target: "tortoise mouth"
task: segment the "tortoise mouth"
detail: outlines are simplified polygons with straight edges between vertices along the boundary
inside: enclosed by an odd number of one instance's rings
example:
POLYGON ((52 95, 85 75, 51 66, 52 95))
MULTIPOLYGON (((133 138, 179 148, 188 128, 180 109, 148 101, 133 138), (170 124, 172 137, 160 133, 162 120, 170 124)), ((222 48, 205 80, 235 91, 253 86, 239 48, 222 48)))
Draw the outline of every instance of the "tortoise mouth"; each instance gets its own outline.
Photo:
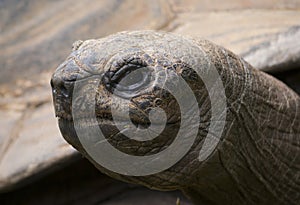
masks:
POLYGON ((83 148, 81 143, 75 126, 79 126, 81 128, 87 129, 87 130, 95 128, 100 129, 100 125, 101 127, 101 131, 107 136, 114 134, 116 134, 115 126, 114 122, 108 119, 102 118, 97 119, 96 122, 93 122, 87 118, 81 118, 75 123, 72 117, 68 117, 66 118, 62 117, 58 117, 58 123, 60 131, 64 139, 76 149, 80 151, 84 151, 84 148, 83 148))
MULTIPOLYGON (((75 122, 72 120, 63 118, 59 118, 59 127, 63 137, 70 144, 76 149, 85 154, 85 150, 82 145, 81 140, 80 142, 81 137, 89 137, 87 136, 79 136, 76 130, 78 129, 74 126, 79 126, 79 130, 80 129, 86 130, 86 132, 91 132, 91 130, 98 130, 100 135, 104 135, 105 139, 113 146, 121 151, 131 155, 142 156, 154 154, 161 149, 166 149, 167 145, 172 143, 173 139, 173 134, 178 132, 179 124, 175 123, 166 123, 162 132, 157 134, 154 138, 150 140, 145 136, 134 138, 127 137, 126 130, 131 129, 125 125, 122 129, 116 124, 120 122, 115 122, 109 119, 103 118, 98 118, 91 120, 86 118, 82 118, 75 122), (140 153, 139 147, 143 147, 150 150, 150 151, 140 153), (161 148, 157 150, 151 148, 156 145, 161 144, 161 148)), ((139 125, 136 129, 147 129, 145 125, 139 125)), ((159 125, 153 123, 154 128, 159 125)), ((93 138, 97 138, 97 136, 93 136, 93 138)), ((133 123, 131 126, 135 126, 133 123)))
MULTIPOLYGON (((57 117, 59 121, 63 121, 65 123, 69 121, 69 122, 74 123, 75 120, 77 124, 87 127, 104 124, 109 124, 113 125, 122 124, 126 123, 134 125, 135 127, 144 129, 149 127, 151 125, 157 126, 161 126, 163 124, 162 122, 158 120, 159 121, 154 120, 150 121, 149 116, 150 115, 140 115, 140 113, 136 113, 136 112, 129 113, 129 118, 126 116, 119 115, 119 114, 112 116, 112 113, 106 110, 106 111, 100 113, 94 114, 96 113, 86 114, 88 113, 82 114, 78 114, 74 115, 74 113, 59 112, 56 112, 56 117, 57 117)), ((171 117, 167 118, 164 124, 165 126, 169 125, 180 124, 181 120, 181 118, 174 115, 171 117)))
MULTIPOLYGON (((140 128, 144 128, 144 129, 150 126, 151 124, 156 125, 161 125, 161 123, 152 122, 152 123, 147 119, 140 120, 136 119, 131 119, 130 118, 131 122, 128 122, 128 119, 123 118, 119 116, 118 120, 114 120, 112 116, 109 114, 104 114, 100 116, 93 116, 95 117, 87 116, 77 117, 75 120, 72 115, 68 114, 62 114, 55 117, 57 117, 59 122, 65 123, 69 123, 74 124, 74 121, 76 121, 76 124, 81 125, 87 127, 94 126, 98 126, 102 124, 106 124, 115 125, 117 124, 132 123, 135 127, 140 128)), ((165 125, 181 123, 178 121, 174 122, 167 122, 165 125)))
MULTIPOLYGON (((59 117, 58 120, 59 128, 63 136, 66 140, 68 142, 76 148, 78 147, 77 144, 80 144, 76 129, 84 129, 88 131, 93 129, 99 131, 99 134, 103 134, 107 139, 111 138, 128 131, 129 130, 140 130, 152 128, 154 132, 160 128, 163 124, 157 123, 143 123, 135 121, 128 123, 128 121, 115 121, 111 118, 96 117, 95 119, 85 118, 76 119, 76 122, 74 122, 73 118, 67 118, 59 117)), ((176 130, 180 125, 180 121, 175 122, 166 123, 163 128, 161 132, 165 132, 166 130, 171 129, 176 130)), ((156 138, 159 138, 160 134, 158 132, 156 138)), ((137 141, 146 141, 141 139, 137 141)), ((137 140, 131 139, 129 139, 135 141, 137 140)))

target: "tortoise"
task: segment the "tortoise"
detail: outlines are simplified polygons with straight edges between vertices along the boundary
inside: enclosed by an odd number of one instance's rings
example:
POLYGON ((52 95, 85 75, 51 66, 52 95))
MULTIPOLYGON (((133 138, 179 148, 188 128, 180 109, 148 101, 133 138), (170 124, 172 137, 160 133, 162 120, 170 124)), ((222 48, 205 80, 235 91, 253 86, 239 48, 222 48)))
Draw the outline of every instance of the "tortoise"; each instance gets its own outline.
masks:
POLYGON ((66 140, 103 172, 114 178, 160 190, 181 190, 197 204, 298 204, 300 197, 299 177, 300 173, 300 98, 298 94, 283 83, 267 74, 258 70, 231 52, 208 41, 195 39, 169 33, 148 31, 120 32, 101 39, 75 42, 73 51, 54 73, 51 80, 55 110, 61 133, 66 140), (161 115, 157 107, 164 110, 165 116, 161 115))
MULTIPOLYGON (((78 39, 97 38, 122 30, 135 29, 150 29, 170 31, 177 33, 204 37, 231 50, 240 55, 255 67, 267 72, 282 80, 299 93, 299 53, 297 44, 299 19, 299 2, 293 1, 271 1, 246 3, 238 0, 232 0, 230 4, 226 3, 218 4, 204 2, 182 1, 158 2, 110 1, 104 1, 92 4, 86 0, 70 4, 68 0, 54 3, 50 1, 37 2, 33 0, 24 2, 10 1, 1 1, 0 14, 2 20, 0 24, 1 29, 0 42, 2 48, 0 60, 2 68, 0 78, 0 118, 1 126, 6 128, 0 130, 0 192, 7 192, 1 195, 1 202, 12 204, 11 200, 28 201, 39 203, 44 196, 54 194, 57 202, 67 200, 60 197, 68 191, 60 191, 61 196, 55 196, 63 186, 56 187, 51 190, 44 187, 50 187, 50 182, 55 181, 52 177, 41 186, 40 180, 49 178, 59 170, 67 172, 74 169, 72 177, 64 177, 66 185, 68 179, 73 180, 77 169, 77 179, 83 176, 78 173, 84 173, 87 177, 89 168, 96 175, 91 166, 84 162, 75 150, 62 139, 56 124, 54 115, 50 89, 49 80, 54 69, 66 56, 73 41, 78 39), (30 192, 26 191, 29 187, 35 187, 36 196, 32 198, 30 192), (64 15, 74 17, 61 20, 64 15), (71 162, 75 167, 67 168, 71 162), (120 16, 125 10, 127 15, 120 16)), ((82 182, 78 179, 76 187, 72 181, 72 198, 80 198, 82 182), (75 194, 75 187, 79 188, 75 194)), ((144 199, 135 197, 136 203, 146 203, 144 199)), ((89 182, 90 186, 98 181, 106 181, 102 178, 89 182)), ((152 192, 156 196, 169 197, 157 192, 152 192)), ((98 190, 105 186, 99 182, 98 190)))

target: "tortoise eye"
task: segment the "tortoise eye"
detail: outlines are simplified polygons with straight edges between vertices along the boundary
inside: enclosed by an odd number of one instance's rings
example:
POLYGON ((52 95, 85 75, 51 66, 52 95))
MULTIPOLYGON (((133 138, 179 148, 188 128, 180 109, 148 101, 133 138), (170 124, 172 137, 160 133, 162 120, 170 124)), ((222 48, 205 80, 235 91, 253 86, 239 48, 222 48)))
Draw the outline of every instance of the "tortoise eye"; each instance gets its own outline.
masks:
POLYGON ((132 96, 138 91, 142 89, 150 83, 152 73, 150 68, 141 66, 139 65, 130 64, 124 66, 116 72, 115 73, 109 72, 107 72, 104 76, 104 82, 106 87, 109 91, 114 93, 114 94, 123 96, 125 95, 132 96))
POLYGON ((145 72, 143 72, 137 69, 131 72, 125 73, 125 77, 124 75, 118 84, 118 86, 127 87, 131 87, 135 85, 137 85, 143 82, 145 77, 148 77, 146 76, 145 76, 145 72))
POLYGON ((123 74, 118 80, 116 84, 115 82, 115 88, 119 91, 135 91, 139 89, 144 85, 146 85, 149 81, 150 73, 148 72, 150 71, 145 68, 135 68, 137 69, 128 68, 128 71, 123 74))

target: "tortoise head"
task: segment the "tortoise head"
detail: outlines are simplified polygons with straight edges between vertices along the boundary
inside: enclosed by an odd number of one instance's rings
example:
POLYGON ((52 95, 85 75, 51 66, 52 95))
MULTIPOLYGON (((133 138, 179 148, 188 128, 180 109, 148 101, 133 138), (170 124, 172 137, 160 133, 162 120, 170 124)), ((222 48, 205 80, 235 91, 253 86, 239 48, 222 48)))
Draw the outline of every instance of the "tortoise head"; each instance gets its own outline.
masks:
POLYGON ((127 181, 141 183, 148 186, 166 190, 179 188, 182 181, 186 181, 188 177, 183 178, 171 176, 169 172, 186 172, 182 170, 191 158, 197 158, 195 149, 202 141, 202 137, 197 137, 200 127, 204 138, 208 123, 210 104, 207 98, 208 94, 201 79, 197 74, 194 67, 202 56, 193 56, 197 48, 190 40, 167 34, 148 31, 141 36, 141 32, 121 33, 98 40, 93 40, 77 43, 69 57, 59 66, 53 75, 51 81, 55 111, 58 118, 60 131, 66 140, 95 164, 102 171, 112 176, 127 181), (186 159, 182 160, 193 145, 193 152, 186 159), (202 125, 200 121, 199 102, 202 106, 202 125), (166 41, 170 43, 166 46, 162 46, 166 41), (144 178, 145 174, 153 176, 144 178), (158 177, 164 179, 159 181, 158 177))

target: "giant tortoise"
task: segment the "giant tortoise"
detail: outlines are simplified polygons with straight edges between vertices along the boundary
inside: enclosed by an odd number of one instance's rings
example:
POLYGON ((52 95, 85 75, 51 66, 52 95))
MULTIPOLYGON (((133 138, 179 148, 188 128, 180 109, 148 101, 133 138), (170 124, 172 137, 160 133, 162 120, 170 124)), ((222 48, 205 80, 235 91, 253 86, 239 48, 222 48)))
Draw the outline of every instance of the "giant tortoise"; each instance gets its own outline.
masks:
POLYGON ((76 42, 73 51, 54 73, 51 80, 55 110, 63 137, 93 163, 99 170, 118 179, 160 190, 181 190, 197 204, 298 204, 300 199, 299 175, 300 171, 300 98, 298 94, 280 81, 254 68, 231 52, 208 41, 190 38, 163 32, 143 31, 123 32, 100 39, 76 42))
POLYGON ((18 204, 26 201, 31 204, 43 202, 47 203, 58 202, 98 203, 103 204, 115 203, 122 198, 121 204, 132 203, 141 204, 162 203, 175 203, 176 197, 181 198, 181 204, 189 203, 177 192, 166 193, 160 192, 151 192, 146 189, 136 188, 132 192, 132 186, 108 178, 95 171, 74 149, 63 140, 56 125, 51 96, 49 80, 54 69, 68 54, 70 45, 77 39, 99 38, 115 32, 124 30, 149 29, 161 30, 198 37, 202 37, 227 48, 242 57, 254 67, 266 72, 281 80, 294 90, 299 93, 299 34, 299 2, 292 0, 288 1, 272 0, 261 2, 252 2, 236 0, 216 4, 216 2, 171 1, 161 2, 146 1, 142 2, 128 1, 104 1, 96 3, 87 1, 70 1, 66 0, 58 2, 29 0, 25 2, 9 1, 3 1, 0 8, 1 26, 0 42, 2 47, 1 58, 0 92, 1 96, 0 117, 1 127, 6 128, 0 130, 0 175, 1 203, 18 204), (147 195, 152 200, 143 200, 147 195), (65 15, 73 18, 64 18, 65 15), (133 196, 135 194, 145 197, 133 196))

